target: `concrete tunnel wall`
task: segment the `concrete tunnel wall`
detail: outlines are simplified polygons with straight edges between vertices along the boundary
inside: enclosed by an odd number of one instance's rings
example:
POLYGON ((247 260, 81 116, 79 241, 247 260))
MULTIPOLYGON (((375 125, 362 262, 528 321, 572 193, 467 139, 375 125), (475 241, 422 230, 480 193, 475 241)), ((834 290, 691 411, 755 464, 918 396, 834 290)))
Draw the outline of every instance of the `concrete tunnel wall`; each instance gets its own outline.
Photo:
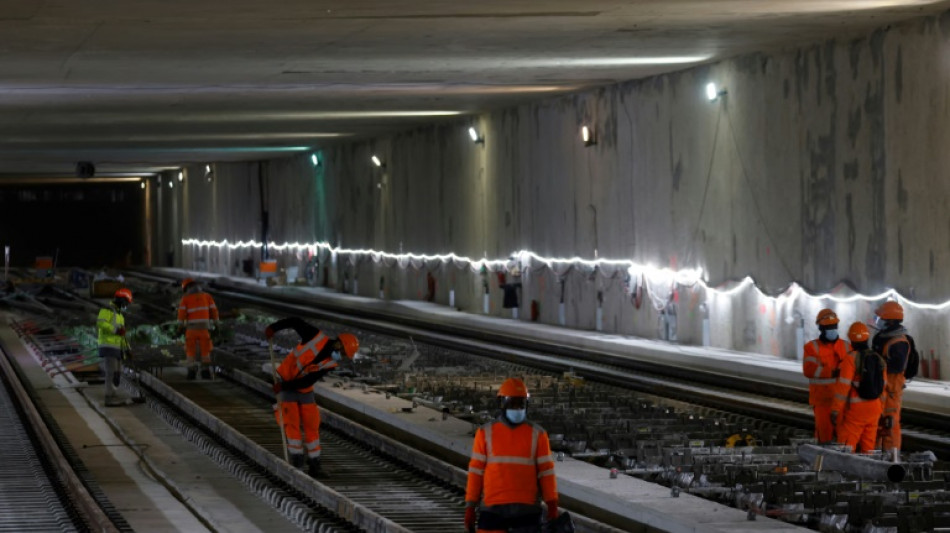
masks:
MULTIPOLYGON (((948 174, 950 14, 877 30, 866 36, 836 39, 771 53, 761 53, 417 129, 369 141, 335 145, 320 152, 321 166, 314 168, 308 154, 257 163, 218 163, 211 183, 203 179, 203 167, 188 168, 189 178, 176 194, 182 203, 176 221, 179 237, 237 241, 261 238, 258 172, 264 173, 271 242, 325 240, 337 246, 434 254, 452 252, 473 257, 503 258, 524 248, 545 256, 622 258, 674 268, 703 267, 710 286, 735 287, 734 281, 750 274, 765 293, 778 295, 794 280, 813 293, 851 294, 845 283, 868 295, 892 286, 914 301, 936 303, 950 299, 950 276, 941 275, 950 262, 950 213, 942 209, 950 191, 948 174), (702 94, 710 80, 729 92, 722 100, 709 103, 702 94), (583 123, 594 128, 597 144, 585 148, 578 135, 583 123), (471 143, 466 130, 470 124, 483 134, 484 144, 471 143), (377 153, 386 165, 380 170, 369 161, 377 153)), ((712 346, 790 358, 801 357, 795 329, 803 315, 806 339, 818 334, 812 319, 821 307, 835 307, 846 328, 853 320, 868 320, 878 302, 837 303, 800 295, 771 300, 749 286, 732 295, 715 295, 698 286, 677 289, 678 343, 702 344, 702 304, 709 306, 712 346)), ((382 276, 386 299, 422 299, 426 292, 426 271, 437 278, 436 302, 446 304, 452 286, 457 308, 480 314, 483 277, 469 269, 431 263, 421 268, 320 254, 333 286, 369 296, 377 297, 382 276)), ((623 273, 574 267, 565 273, 566 326, 593 330, 600 291, 605 332, 658 338, 659 313, 646 294, 639 309, 625 288, 623 273)), ((558 324, 559 275, 536 263, 522 275, 521 320, 528 320, 530 301, 539 301, 541 323, 558 324)), ((926 358, 932 348, 948 366, 948 310, 922 310, 906 304, 906 321, 926 358)), ((177 260, 184 267, 238 275, 238 258, 259 257, 257 250, 219 251, 179 244, 177 260)), ((508 317, 494 273, 490 283, 491 314, 508 317)), ((306 252, 275 253, 282 267, 306 265, 306 252)), ((661 306, 670 290, 656 280, 647 287, 661 306)))

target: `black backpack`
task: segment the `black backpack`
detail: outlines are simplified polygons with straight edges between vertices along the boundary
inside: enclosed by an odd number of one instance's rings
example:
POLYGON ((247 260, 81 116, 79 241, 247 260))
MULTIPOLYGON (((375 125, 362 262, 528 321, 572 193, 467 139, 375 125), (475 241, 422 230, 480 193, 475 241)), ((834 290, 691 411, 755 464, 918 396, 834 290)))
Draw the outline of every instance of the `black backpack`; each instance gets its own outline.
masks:
POLYGON ((909 347, 906 367, 904 371, 905 380, 910 380, 917 376, 920 364, 920 359, 919 352, 917 351, 914 339, 909 335, 905 335, 909 343, 909 347))
POLYGON ((880 398, 885 388, 885 380, 884 373, 885 365, 883 357, 870 349, 866 349, 859 352, 856 371, 856 377, 861 381, 856 388, 859 398, 870 400, 880 398))

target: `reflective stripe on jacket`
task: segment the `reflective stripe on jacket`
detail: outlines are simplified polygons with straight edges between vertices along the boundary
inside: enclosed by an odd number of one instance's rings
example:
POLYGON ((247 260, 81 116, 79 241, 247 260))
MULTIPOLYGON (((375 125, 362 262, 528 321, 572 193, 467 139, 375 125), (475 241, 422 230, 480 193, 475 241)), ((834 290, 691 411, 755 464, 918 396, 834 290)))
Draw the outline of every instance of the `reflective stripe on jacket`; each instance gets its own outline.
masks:
POLYGON ((125 325, 124 317, 111 303, 109 308, 104 308, 100 310, 97 318, 98 344, 101 347, 112 347, 121 350, 125 345, 125 338, 116 334, 117 330, 125 325))
MULTIPOLYGON (((845 359, 850 348, 850 344, 839 338, 832 343, 824 342, 816 339, 804 344, 803 373, 809 381, 809 405, 829 406, 835 404, 835 391, 842 388, 839 380, 838 369, 840 362, 845 359)), ((845 400, 842 393, 841 402, 845 400)))
POLYGON ((213 321, 217 321, 219 317, 218 311, 214 301, 210 294, 202 292, 185 294, 180 302, 177 315, 179 323, 189 329, 210 329, 213 321))
POLYGON ((512 427, 502 420, 496 420, 477 429, 470 461, 465 500, 470 505, 477 505, 480 500, 486 506, 491 506, 518 503, 533 505, 538 503, 540 496, 543 501, 557 500, 557 488, 554 464, 547 432, 538 425, 528 422, 512 427))
MULTIPOLYGON (((305 344, 298 344, 285 358, 276 370, 283 382, 301 378, 311 373, 335 368, 339 365, 330 357, 325 357, 321 360, 317 360, 319 353, 329 340, 327 336, 321 332, 305 344)), ((298 392, 313 392, 313 385, 298 390, 298 392)))

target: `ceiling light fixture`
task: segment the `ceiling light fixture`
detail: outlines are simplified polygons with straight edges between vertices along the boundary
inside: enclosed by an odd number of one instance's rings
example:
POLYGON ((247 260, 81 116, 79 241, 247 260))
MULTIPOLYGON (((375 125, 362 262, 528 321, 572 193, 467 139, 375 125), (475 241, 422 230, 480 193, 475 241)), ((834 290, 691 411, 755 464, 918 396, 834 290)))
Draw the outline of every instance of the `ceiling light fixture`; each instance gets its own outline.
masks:
POLYGON ((210 164, 206 164, 205 169, 205 177, 208 182, 211 182, 213 179, 213 170, 210 164))
POLYGON ((385 164, 374 154, 373 156, 372 154, 371 160, 376 167, 384 168, 385 164))
POLYGON ((474 127, 469 127, 468 130, 469 135, 472 141, 477 144, 484 144, 484 137, 480 136, 477 131, 474 127))
POLYGON ((593 132, 587 125, 583 125, 581 129, 581 137, 585 147, 588 147, 596 144, 595 136, 593 132))
POLYGON ((173 188, 174 184, 174 182, 170 180, 169 179, 168 185, 170 189, 173 188))
POLYGON ((725 96, 728 92, 724 89, 718 90, 715 83, 711 82, 706 85, 705 91, 707 99, 711 102, 715 101, 721 97, 725 96))
POLYGON ((710 59, 710 55, 697 55, 695 56, 652 56, 630 57, 564 57, 529 59, 518 59, 503 61, 505 68, 556 67, 612 67, 679 64, 698 63, 710 59))
POLYGON ((184 178, 184 174, 183 171, 179 171, 178 174, 178 181, 181 182, 182 182, 184 178))
POLYGON ((146 188, 146 184, 144 178, 140 183, 140 187, 141 189, 145 189, 146 188))
POLYGON ((317 154, 313 153, 311 156, 312 165, 315 167, 319 165, 319 160, 317 154))

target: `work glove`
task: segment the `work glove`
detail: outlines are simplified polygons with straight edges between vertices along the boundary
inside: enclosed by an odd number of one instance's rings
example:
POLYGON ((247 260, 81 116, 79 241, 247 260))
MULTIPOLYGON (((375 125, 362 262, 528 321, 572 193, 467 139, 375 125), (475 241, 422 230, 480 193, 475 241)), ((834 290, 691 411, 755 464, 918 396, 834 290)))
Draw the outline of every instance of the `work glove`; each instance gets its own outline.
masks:
POLYGON ((273 337, 275 333, 273 329, 269 326, 267 326, 264 331, 265 336, 268 340, 273 338, 273 337))
POLYGON ((550 500, 545 502, 547 509, 547 521, 551 521, 557 518, 558 514, 558 500, 550 500))
POLYGON ((837 423, 839 418, 839 413, 836 411, 832 411, 830 415, 831 420, 831 424, 833 427, 837 427, 837 423))
POLYGON ((120 336, 125 336, 126 332, 126 330, 124 326, 121 326, 116 329, 116 334, 120 336))
POLYGON ((275 394, 281 393, 282 389, 282 384, 279 380, 272 385, 272 389, 275 394))
POLYGON ((472 506, 466 507, 464 525, 467 533, 475 533, 476 529, 476 507, 472 506))

